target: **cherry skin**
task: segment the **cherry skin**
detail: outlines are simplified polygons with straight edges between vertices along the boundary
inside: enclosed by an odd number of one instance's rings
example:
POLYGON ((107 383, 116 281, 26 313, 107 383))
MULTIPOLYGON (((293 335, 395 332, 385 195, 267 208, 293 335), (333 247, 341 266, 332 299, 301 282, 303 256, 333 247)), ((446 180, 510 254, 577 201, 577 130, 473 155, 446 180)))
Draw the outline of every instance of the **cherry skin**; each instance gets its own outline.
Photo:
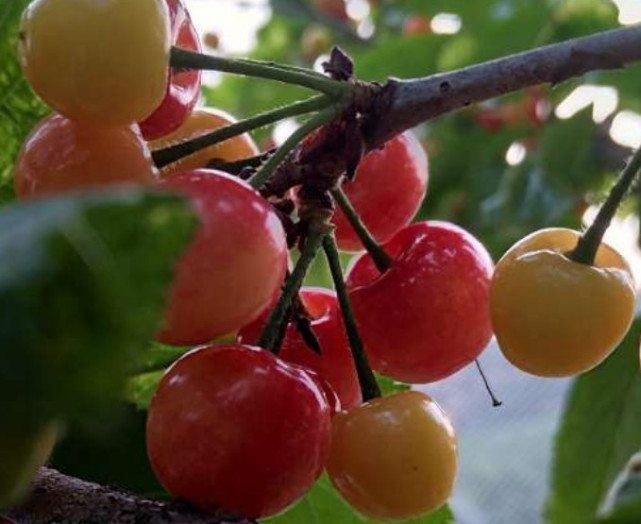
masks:
MULTIPOLYGON (((301 298, 312 318, 311 327, 319 342, 322 354, 318 355, 309 348, 294 325, 290 323, 287 327, 279 354, 281 359, 312 369, 328 382, 337 393, 343 408, 347 409, 360 404, 362 400, 358 377, 344 329, 336 295, 333 291, 320 288, 309 288, 301 288, 301 298)), ((257 320, 241 329, 238 335, 238 341, 247 344, 257 343, 270 312, 265 310, 257 320)))
POLYGON ((634 317, 636 304, 634 280, 628 265, 622 256, 607 244, 601 244, 593 265, 580 264, 569 259, 566 254, 576 246, 580 233, 569 229, 551 228, 538 231, 517 242, 498 262, 491 286, 491 315, 499 346, 507 359, 518 368, 534 375, 550 377, 569 376, 584 372, 596 366, 612 352, 627 332, 634 317))
POLYGON ((225 345, 198 348, 181 357, 165 374, 151 403, 147 425, 147 449, 152 468, 162 485, 176 497, 186 500, 207 511, 222 507, 250 518, 268 517, 281 511, 305 494, 324 469, 329 449, 330 427, 330 412, 323 394, 303 368, 286 363, 268 352, 254 347, 239 345, 225 345))
POLYGON ((116 127, 95 126, 69 120, 63 116, 54 114, 43 119, 31 132, 22 145, 14 170, 14 184, 17 195, 21 198, 117 183, 133 182, 138 183, 152 183, 156 178, 157 172, 148 149, 140 134, 136 125, 116 127))
MULTIPOLYGON (((163 136, 177 129, 186 119, 194 108, 199 96, 201 81, 201 72, 197 70, 181 71, 177 72, 169 69, 169 77, 166 94, 160 106, 146 119, 140 123, 141 132, 146 140, 152 140, 163 136)), ((172 45, 189 51, 200 52, 201 47, 199 38, 190 16, 182 0, 166 0, 169 9, 172 26, 172 45)))
POLYGON ((163 188, 179 191, 189 198, 201 219, 202 224, 189 247, 179 260, 166 311, 164 327, 157 337, 162 342, 174 345, 192 345, 206 343, 217 337, 233 332, 250 322, 268 305, 281 286, 287 266, 287 248, 285 236, 280 220, 269 204, 245 182, 219 171, 207 170, 193 170, 165 177, 160 184, 163 188))
MULTIPOLYGON (((381 149, 372 151, 365 156, 358 167, 353 182, 346 182, 342 185, 344 191, 370 233, 380 242, 385 242, 410 222, 418 210, 426 192, 428 177, 428 163, 426 154, 416 137, 409 131, 391 139, 381 149)), ((336 229, 336 237, 339 248, 346 251, 362 251, 363 247, 357 235, 340 209, 337 209, 334 218, 336 229)))
POLYGON ((492 336, 489 309, 489 288, 493 264, 485 248, 472 235, 455 225, 441 222, 421 222, 406 227, 383 246, 393 259, 391 266, 381 275, 367 253, 359 257, 348 273, 346 282, 360 332, 373 369, 398 380, 409 383, 427 383, 447 377, 475 359, 486 346, 492 336))
POLYGON ((386 397, 374 399, 359 407, 336 415, 332 423, 332 443, 327 468, 332 483, 345 499, 361 514, 377 520, 405 520, 435 510, 446 502, 452 491, 457 469, 457 442, 451 423, 438 404, 425 394, 415 391, 408 391, 386 397))
MULTIPOLYGON (((259 152, 257 147, 249 135, 247 133, 231 138, 213 146, 205 148, 161 169, 164 175, 193 169, 206 168, 209 161, 216 159, 231 162, 254 156, 259 152)), ((201 108, 193 111, 182 125, 174 132, 150 143, 150 150, 156 150, 209 133, 217 129, 234 123, 235 119, 230 115, 220 110, 209 108, 201 108)))
POLYGON ((149 116, 162 101, 166 91, 170 45, 170 22, 168 10, 164 0, 32 0, 23 13, 20 29, 20 56, 24 74, 34 91, 52 108, 70 119, 101 125, 124 125, 140 121, 149 116))

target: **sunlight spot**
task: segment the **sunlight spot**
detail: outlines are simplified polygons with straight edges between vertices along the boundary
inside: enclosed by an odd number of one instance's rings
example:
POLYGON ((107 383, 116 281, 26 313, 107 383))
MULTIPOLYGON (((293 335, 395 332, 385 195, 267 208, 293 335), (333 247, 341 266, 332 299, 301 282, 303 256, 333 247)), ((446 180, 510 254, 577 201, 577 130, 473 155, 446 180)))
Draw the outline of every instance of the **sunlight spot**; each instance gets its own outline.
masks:
POLYGON ((461 29, 462 25, 462 21, 459 15, 451 13, 438 13, 431 19, 431 28, 434 34, 457 34, 461 29))

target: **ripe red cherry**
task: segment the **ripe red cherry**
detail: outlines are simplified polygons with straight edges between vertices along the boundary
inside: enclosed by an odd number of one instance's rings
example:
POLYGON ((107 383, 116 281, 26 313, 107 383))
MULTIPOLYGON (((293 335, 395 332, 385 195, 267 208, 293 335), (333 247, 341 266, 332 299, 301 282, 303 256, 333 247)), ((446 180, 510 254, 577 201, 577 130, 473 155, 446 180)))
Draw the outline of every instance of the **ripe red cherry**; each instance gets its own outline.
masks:
POLYGON ((179 261, 165 316, 165 327, 157 337, 164 343, 176 345, 194 345, 208 342, 215 338, 235 331, 253 320, 270 302, 282 283, 287 265, 287 248, 284 231, 276 214, 265 200, 245 182, 219 171, 201 169, 176 174, 162 178, 161 185, 168 189, 174 189, 187 195, 199 214, 202 224, 190 246, 179 261))
POLYGON ((489 287, 493 264, 485 248, 471 235, 457 226, 441 222, 421 222, 406 227, 383 246, 394 259, 391 265, 381 276, 368 254, 361 255, 348 273, 347 284, 360 332, 373 368, 386 375, 407 383, 425 383, 447 377, 476 358, 488 343, 492 335, 488 302, 489 287))
MULTIPOLYGON (((420 143, 412 133, 406 132, 391 139, 381 149, 369 152, 360 163, 353 182, 343 183, 343 189, 367 228, 379 242, 385 242, 410 222, 418 210, 426 192, 428 177, 428 165, 427 156, 420 143)), ((338 208, 334 217, 337 242, 340 249, 348 251, 361 251, 363 247, 358 237, 342 212, 338 208)))
MULTIPOLYGON (((150 116, 140 123, 141 132, 146 140, 152 140, 168 134, 178 128, 189 115, 197 101, 200 92, 201 72, 197 70, 192 70, 176 72, 170 68, 166 94, 161 104, 150 116)), ((172 29, 172 45, 191 51, 200 52, 201 48, 199 38, 190 16, 182 0, 166 0, 169 10, 172 29)))
POLYGON ((147 427, 147 449, 152 468, 162 485, 177 498, 184 499, 207 511, 220 507, 240 513, 249 518, 266 517, 280 512, 299 498, 307 491, 322 472, 328 456, 330 432, 330 414, 326 400, 316 384, 302 368, 286 363, 267 351, 252 347, 232 344, 199 348, 183 356, 167 371, 150 405, 147 427))
MULTIPOLYGON (((312 318, 311 327, 321 346, 322 355, 315 354, 307 345, 294 325, 289 324, 279 354, 282 359, 313 370, 329 383, 336 392, 344 410, 361 404, 362 398, 356 370, 344 329, 336 295, 333 291, 311 287, 301 289, 301 297, 312 318)), ((238 337, 239 343, 252 344, 258 340, 270 311, 265 311, 257 320, 240 330, 238 337)))
POLYGON ((14 185, 17 194, 21 199, 40 195, 127 182, 147 184, 154 182, 157 175, 150 153, 136 125, 104 127, 73 121, 54 113, 42 120, 31 132, 23 144, 17 159, 14 171, 14 185))

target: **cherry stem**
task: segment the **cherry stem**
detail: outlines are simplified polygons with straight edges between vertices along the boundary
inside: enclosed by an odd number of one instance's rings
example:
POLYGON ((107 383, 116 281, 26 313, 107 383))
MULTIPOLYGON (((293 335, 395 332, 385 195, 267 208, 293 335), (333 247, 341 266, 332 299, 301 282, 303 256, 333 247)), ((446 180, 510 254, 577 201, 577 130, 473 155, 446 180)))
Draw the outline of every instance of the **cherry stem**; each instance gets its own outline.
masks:
POLYGON ((475 358, 475 364, 478 371, 481 377, 485 387, 492 401, 492 407, 498 407, 502 405, 502 401, 498 400, 498 399, 494 394, 489 384, 489 382, 482 368, 479 360, 475 358))
POLYGON ((339 107, 336 105, 330 105, 310 118, 293 133, 275 152, 264 164, 256 174, 249 179, 249 184, 256 189, 260 188, 271 176, 281 163, 287 156, 306 136, 317 128, 333 120, 339 114, 339 107))
POLYGON ((227 161, 217 158, 211 159, 207 164, 207 169, 214 169, 223 171, 227 173, 237 175, 242 173, 244 169, 248 168, 255 169, 265 162, 275 151, 275 149, 263 152, 255 156, 234 161, 227 161))
POLYGON ((381 396, 382 394, 365 352, 362 340, 358 332, 355 318, 344 280, 336 242, 333 234, 327 234, 323 240, 323 247, 328 263, 336 291, 346 331, 355 365, 364 402, 381 396))
POLYGON ((626 195, 630 187, 641 167, 641 147, 632 156, 621 172, 617 181, 611 190, 592 224, 579 239, 575 248, 568 254, 568 258, 578 263, 592 265, 604 235, 610 224, 619 206, 626 195))
POLYGON ((244 133, 284 119, 324 109, 332 103, 331 99, 323 94, 301 101, 295 102, 283 107, 258 114, 250 118, 243 120, 189 140, 152 152, 152 159, 157 167, 161 168, 203 149, 217 144, 233 137, 244 133))
POLYGON ((170 58, 170 66, 175 69, 182 70, 211 70, 267 79, 300 86, 324 93, 337 98, 352 87, 346 83, 337 81, 315 72, 289 66, 283 66, 270 62, 263 62, 241 59, 234 59, 215 56, 194 52, 172 46, 170 58))
POLYGON ((384 249, 373 236, 366 227, 355 209, 340 186, 332 191, 332 195, 345 215, 367 251, 370 255, 376 267, 382 274, 392 265, 393 259, 384 249))
POLYGON ((276 305, 270 315, 257 343, 259 347, 275 352, 280 332, 293 300, 300 288, 304 278, 310 266, 322 244, 323 238, 329 231, 328 221, 332 213, 328 210, 317 220, 310 222, 307 237, 301 254, 292 272, 285 282, 282 292, 276 305))

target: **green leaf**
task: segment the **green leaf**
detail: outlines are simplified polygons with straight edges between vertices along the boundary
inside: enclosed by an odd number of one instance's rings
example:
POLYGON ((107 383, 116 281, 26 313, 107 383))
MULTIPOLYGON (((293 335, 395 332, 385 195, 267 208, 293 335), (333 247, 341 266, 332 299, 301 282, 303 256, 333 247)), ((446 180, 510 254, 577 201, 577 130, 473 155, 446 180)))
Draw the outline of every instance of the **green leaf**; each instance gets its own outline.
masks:
POLYGON ((601 524, 636 524, 641 521, 641 457, 635 455, 628 464, 622 480, 614 495, 614 499, 608 512, 599 518, 597 522, 601 524))
POLYGON ((35 96, 24 79, 18 59, 17 44, 18 26, 20 15, 29 0, 12 0, 0 2, 0 62, 0 129, 0 191, 0 203, 13 199, 13 188, 10 174, 17 153, 25 136, 38 120, 47 113, 47 109, 35 96))
MULTIPOLYGON (((377 522, 360 516, 344 501, 332 486, 327 476, 322 476, 309 493, 298 503, 283 514, 277 517, 263 521, 272 524, 373 524, 377 522)), ((447 505, 438 510, 422 517, 402 521, 403 524, 449 524, 454 522, 454 516, 447 505)))
POLYGON ((619 347, 601 366, 577 379, 568 397, 563 420, 557 436, 552 475, 552 485, 547 504, 548 517, 551 524, 583 524, 592 520, 616 476, 634 452, 641 448, 641 425, 638 420, 641 409, 641 377, 639 373, 639 334, 641 327, 641 320, 637 319, 619 347))
POLYGON ((4 256, 0 268, 0 420, 70 417, 89 418, 101 412, 120 396, 126 374, 159 325, 164 305, 166 288, 171 280, 175 261, 196 227, 196 218, 180 197, 164 193, 122 188, 106 192, 82 193, 9 205, 0 214, 0 251, 4 256))

